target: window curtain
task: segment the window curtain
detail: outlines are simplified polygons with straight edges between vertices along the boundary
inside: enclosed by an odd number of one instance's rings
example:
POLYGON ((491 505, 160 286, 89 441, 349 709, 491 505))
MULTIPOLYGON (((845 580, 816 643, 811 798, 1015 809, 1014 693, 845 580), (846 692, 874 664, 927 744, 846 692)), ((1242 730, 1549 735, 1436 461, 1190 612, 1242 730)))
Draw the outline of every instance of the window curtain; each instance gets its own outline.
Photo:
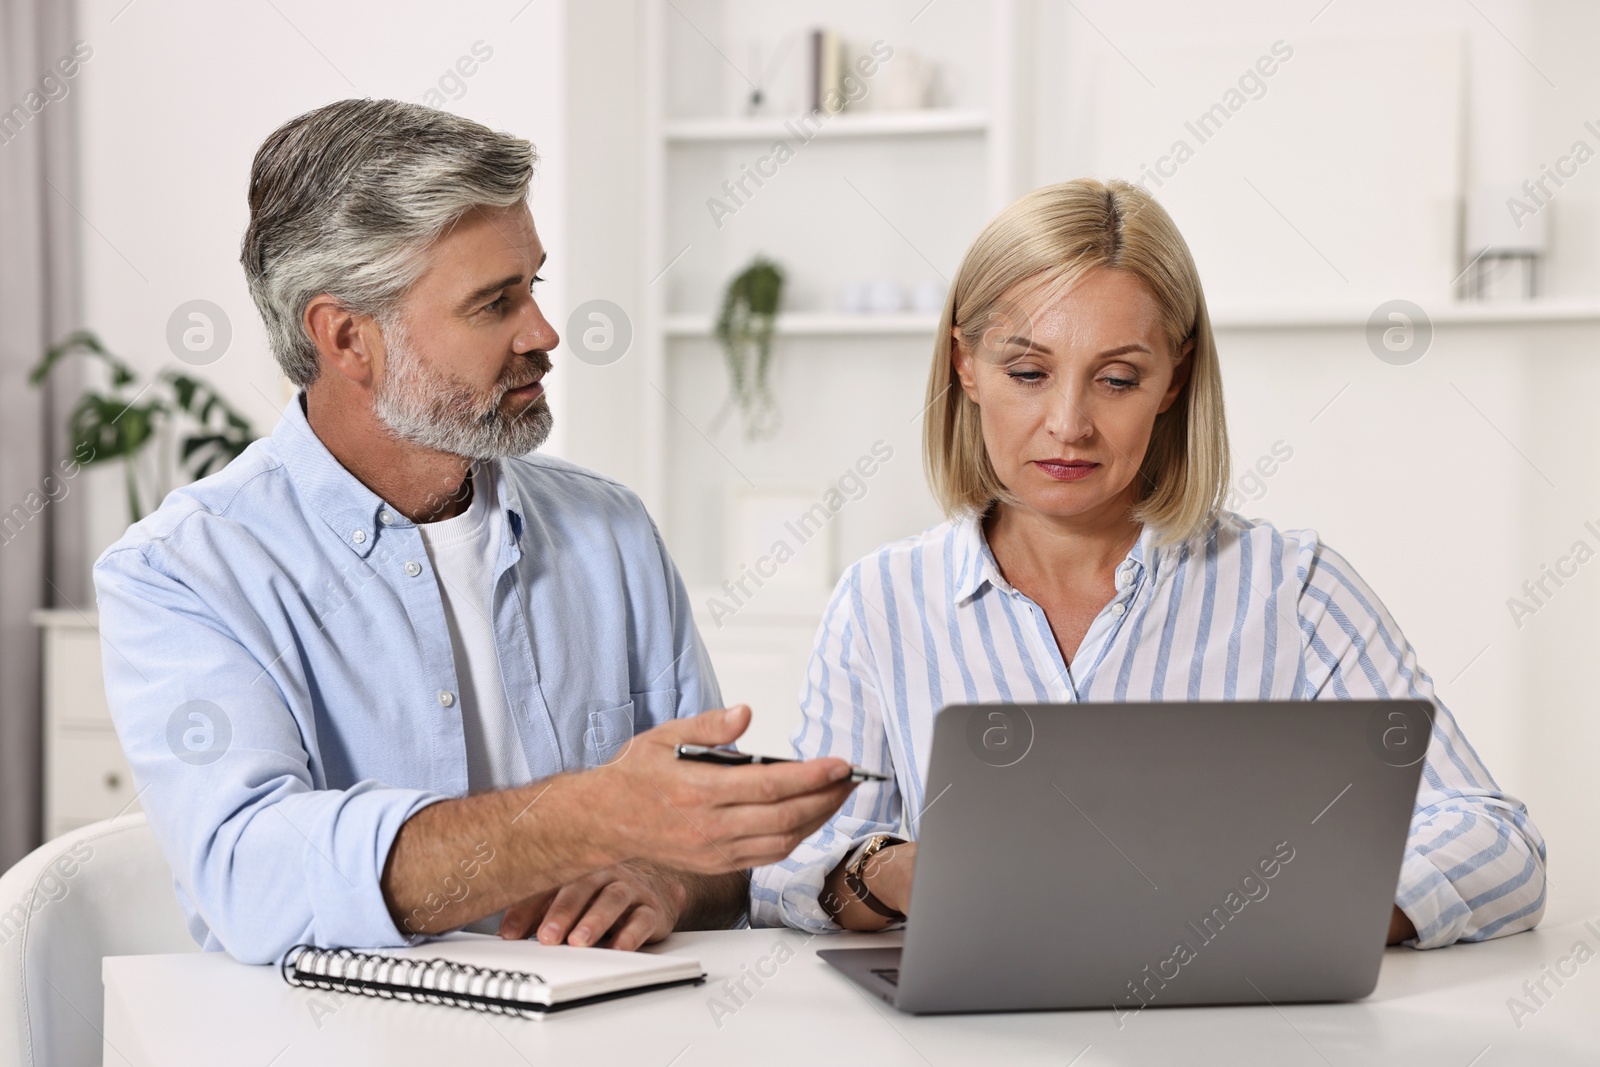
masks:
POLYGON ((27 374, 49 345, 79 326, 75 84, 61 77, 56 66, 73 52, 75 4, 64 0, 0 0, 0 870, 8 867, 38 844, 41 836, 42 732, 41 641, 32 613, 45 607, 92 610, 79 479, 63 483, 60 464, 70 453, 64 422, 79 389, 77 360, 61 366, 41 389, 28 385, 27 374))

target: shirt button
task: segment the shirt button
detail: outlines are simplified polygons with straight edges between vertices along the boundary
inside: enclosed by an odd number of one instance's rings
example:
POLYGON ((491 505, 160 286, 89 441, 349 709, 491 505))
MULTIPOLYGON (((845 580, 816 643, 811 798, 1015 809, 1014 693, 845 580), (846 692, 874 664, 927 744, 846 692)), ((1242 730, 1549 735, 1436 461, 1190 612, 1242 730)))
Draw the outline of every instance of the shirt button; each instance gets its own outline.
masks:
POLYGON ((385 511, 380 513, 379 519, 382 524, 387 526, 392 524, 394 520, 393 516, 389 512, 385 511))
POLYGON ((358 529, 352 534, 352 539, 357 545, 365 542, 367 536, 364 530, 358 529))
POLYGON ((442 689, 438 694, 438 699, 440 704, 445 707, 451 707, 454 702, 454 697, 452 693, 442 689))
POLYGON ((415 577, 421 573, 421 568, 419 563, 415 561, 407 561, 404 565, 404 570, 407 575, 415 577))
POLYGON ((1125 605, 1121 602, 1112 605, 1111 609, 1112 615, 1120 617, 1125 613, 1126 609, 1125 605))

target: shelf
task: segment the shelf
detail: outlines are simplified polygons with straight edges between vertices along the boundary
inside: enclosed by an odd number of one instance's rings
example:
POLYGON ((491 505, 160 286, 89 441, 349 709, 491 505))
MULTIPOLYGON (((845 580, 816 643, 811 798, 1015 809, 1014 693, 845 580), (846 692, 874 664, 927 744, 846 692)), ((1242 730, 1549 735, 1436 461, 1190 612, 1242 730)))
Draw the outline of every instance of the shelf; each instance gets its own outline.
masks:
MULTIPOLYGON (((1443 325, 1518 325, 1524 324, 1600 322, 1600 300, 1559 298, 1521 302, 1475 303, 1446 301, 1435 303, 1418 301, 1435 327, 1443 325)), ((1280 305, 1212 307, 1211 315, 1214 331, 1285 329, 1365 328, 1375 305, 1280 305)))
MULTIPOLYGON (((1433 325, 1511 325, 1553 323, 1600 323, 1600 300, 1549 300, 1524 303, 1483 304, 1449 303, 1431 307, 1423 305, 1433 325)), ((777 336, 801 337, 919 335, 931 336, 937 328, 939 315, 907 312, 888 314, 853 314, 804 311, 780 314, 776 326, 777 336)), ((1373 310, 1369 306, 1322 306, 1285 305, 1212 309, 1212 324, 1215 331, 1326 329, 1330 328, 1364 328, 1373 310)), ((709 315, 676 314, 665 317, 665 335, 676 338, 711 337, 712 321, 709 315)))
POLYGON ((977 110, 947 109, 927 109, 889 112, 844 113, 828 117, 814 114, 806 121, 799 117, 783 118, 719 118, 672 120, 663 125, 665 141, 689 144, 731 143, 749 141, 788 140, 809 141, 813 136, 818 139, 979 134, 988 132, 989 122, 987 113, 977 110))
MULTIPOLYGON (((931 338, 937 329, 939 316, 935 314, 911 313, 875 314, 853 314, 814 312, 781 313, 776 320, 776 336, 841 336, 924 335, 931 338)), ((711 337, 713 320, 707 315, 676 314, 665 317, 665 334, 670 337, 711 337)))

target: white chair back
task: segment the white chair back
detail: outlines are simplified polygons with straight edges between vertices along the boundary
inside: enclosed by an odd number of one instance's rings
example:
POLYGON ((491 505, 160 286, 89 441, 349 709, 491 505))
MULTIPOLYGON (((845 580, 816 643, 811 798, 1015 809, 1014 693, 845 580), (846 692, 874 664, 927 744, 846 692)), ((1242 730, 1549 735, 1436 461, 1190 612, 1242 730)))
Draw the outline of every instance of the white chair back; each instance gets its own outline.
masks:
POLYGON ((198 951, 175 896, 171 873, 142 812, 83 827, 43 844, 0 877, 0 1062, 32 1067, 63 1067, 102 1062, 103 991, 100 964, 104 956, 198 951))

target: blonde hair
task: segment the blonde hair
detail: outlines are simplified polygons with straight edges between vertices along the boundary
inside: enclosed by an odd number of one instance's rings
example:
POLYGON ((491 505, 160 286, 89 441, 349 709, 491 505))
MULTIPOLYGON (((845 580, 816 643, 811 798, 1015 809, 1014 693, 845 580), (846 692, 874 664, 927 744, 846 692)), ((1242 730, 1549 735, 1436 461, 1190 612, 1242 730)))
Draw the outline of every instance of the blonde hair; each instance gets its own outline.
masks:
POLYGON ((924 462, 930 486, 948 516, 983 513, 995 502, 1018 502, 996 475, 983 441, 979 408, 961 388, 952 357, 954 329, 969 349, 978 347, 986 330, 1008 318, 1007 298, 1020 283, 1037 282, 1061 292, 1096 267, 1124 271, 1140 280, 1155 299, 1174 357, 1192 340, 1190 377, 1174 404, 1156 418, 1138 476, 1142 488, 1132 516, 1155 530, 1161 543, 1174 543, 1200 532, 1220 509, 1229 477, 1229 456, 1219 364, 1201 283, 1189 249, 1169 215, 1146 191, 1125 182, 1080 179, 1035 189, 1005 208, 986 225, 964 256, 944 306, 927 387, 924 432, 924 462))

